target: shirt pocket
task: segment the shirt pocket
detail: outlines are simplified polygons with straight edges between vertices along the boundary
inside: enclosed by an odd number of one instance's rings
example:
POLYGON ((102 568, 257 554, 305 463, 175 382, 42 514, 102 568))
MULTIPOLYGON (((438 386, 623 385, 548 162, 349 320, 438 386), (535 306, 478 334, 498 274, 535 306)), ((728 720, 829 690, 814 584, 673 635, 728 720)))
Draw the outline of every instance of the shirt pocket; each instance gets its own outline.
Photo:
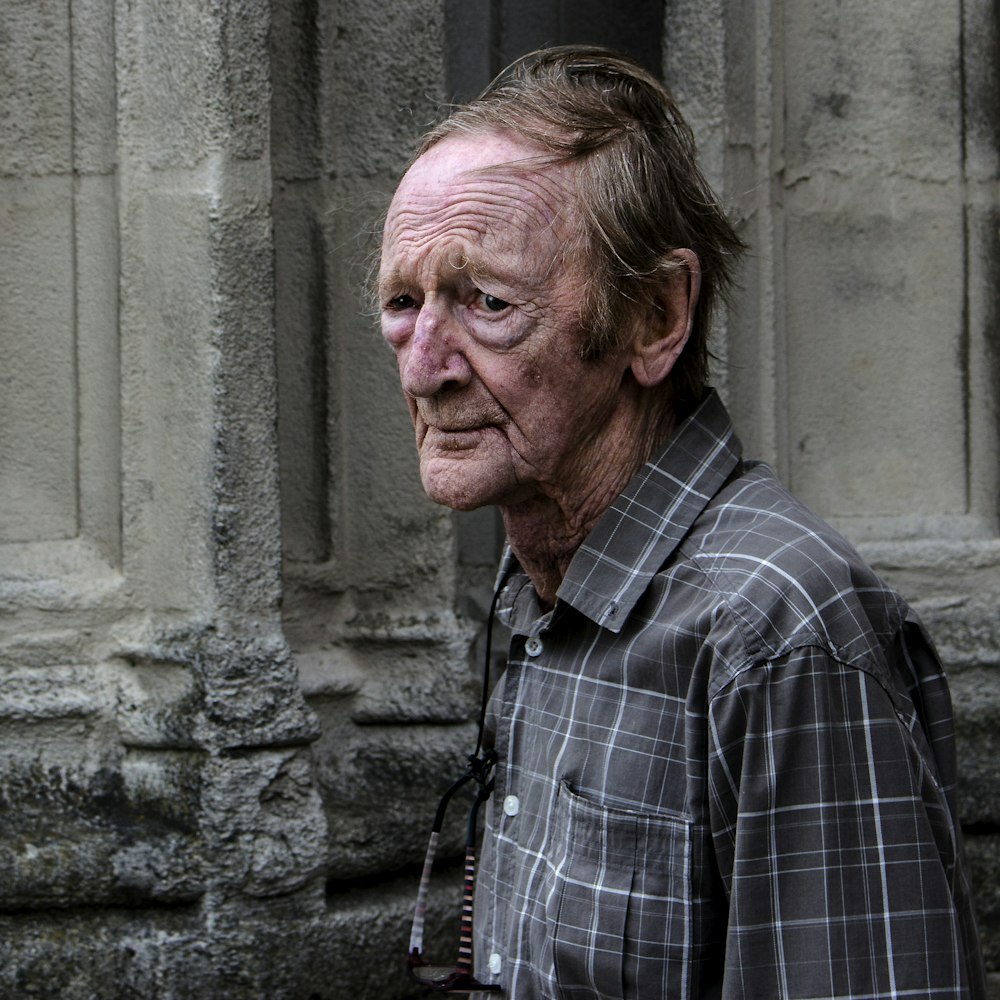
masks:
POLYGON ((564 780, 558 788, 549 858, 549 883, 545 897, 546 958, 551 957, 551 995, 559 1000, 679 997, 688 996, 687 964, 691 931, 691 822, 682 816, 653 815, 604 807, 577 794, 564 780))

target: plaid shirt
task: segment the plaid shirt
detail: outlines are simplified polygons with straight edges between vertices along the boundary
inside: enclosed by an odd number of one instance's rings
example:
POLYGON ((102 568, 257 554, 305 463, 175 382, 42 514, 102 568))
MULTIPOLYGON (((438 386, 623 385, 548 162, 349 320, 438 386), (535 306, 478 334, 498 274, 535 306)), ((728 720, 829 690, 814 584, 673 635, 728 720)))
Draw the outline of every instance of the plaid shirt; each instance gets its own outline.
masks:
POLYGON ((572 561, 552 611, 544 612, 526 575, 507 552, 499 615, 513 631, 507 668, 492 697, 488 735, 500 756, 476 889, 476 971, 515 998, 851 998, 981 998, 984 982, 954 800, 955 766, 949 691, 933 649, 906 604, 869 570, 846 542, 787 493, 765 465, 743 462, 724 407, 713 392, 604 515, 572 561))

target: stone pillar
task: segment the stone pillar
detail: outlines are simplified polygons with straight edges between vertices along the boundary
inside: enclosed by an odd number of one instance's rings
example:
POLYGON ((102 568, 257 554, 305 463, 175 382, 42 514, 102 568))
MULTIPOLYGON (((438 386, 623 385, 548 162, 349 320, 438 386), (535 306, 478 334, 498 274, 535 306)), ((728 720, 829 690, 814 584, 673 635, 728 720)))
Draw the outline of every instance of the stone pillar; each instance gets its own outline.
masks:
POLYGON ((268 3, 31 0, 7 5, 2 36, 0 327, 4 340, 0 526, 3 619, 0 625, 0 785, 3 802, 0 996, 290 996, 306 938, 323 912, 327 830, 308 752, 319 728, 302 697, 281 623, 269 116, 268 3))

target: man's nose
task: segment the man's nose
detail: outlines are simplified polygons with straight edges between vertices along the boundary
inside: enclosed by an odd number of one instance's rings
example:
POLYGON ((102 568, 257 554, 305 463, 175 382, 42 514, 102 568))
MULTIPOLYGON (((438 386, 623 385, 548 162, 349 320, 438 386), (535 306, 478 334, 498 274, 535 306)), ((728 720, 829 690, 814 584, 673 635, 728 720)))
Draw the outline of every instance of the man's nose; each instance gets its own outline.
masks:
POLYGON ((459 385, 467 384, 471 377, 471 368, 461 348, 461 334, 444 304, 425 302, 418 313, 412 338, 400 358, 401 383, 405 392, 414 397, 430 397, 450 382, 459 385))

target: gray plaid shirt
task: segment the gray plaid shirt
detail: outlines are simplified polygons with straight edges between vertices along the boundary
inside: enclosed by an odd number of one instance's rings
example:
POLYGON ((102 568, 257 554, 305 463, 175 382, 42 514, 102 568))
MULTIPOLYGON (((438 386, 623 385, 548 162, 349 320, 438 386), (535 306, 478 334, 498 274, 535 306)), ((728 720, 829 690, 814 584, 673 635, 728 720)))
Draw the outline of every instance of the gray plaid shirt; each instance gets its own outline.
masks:
POLYGON ((476 888, 476 970, 481 979, 501 983, 515 1000, 535 998, 916 998, 983 997, 983 977, 954 801, 955 765, 949 694, 933 648, 904 602, 869 570, 846 542, 787 493, 767 466, 743 462, 727 414, 713 392, 604 515, 572 561, 553 610, 545 614, 526 575, 507 552, 499 615, 513 631, 507 669, 492 698, 488 737, 500 755, 476 888))

